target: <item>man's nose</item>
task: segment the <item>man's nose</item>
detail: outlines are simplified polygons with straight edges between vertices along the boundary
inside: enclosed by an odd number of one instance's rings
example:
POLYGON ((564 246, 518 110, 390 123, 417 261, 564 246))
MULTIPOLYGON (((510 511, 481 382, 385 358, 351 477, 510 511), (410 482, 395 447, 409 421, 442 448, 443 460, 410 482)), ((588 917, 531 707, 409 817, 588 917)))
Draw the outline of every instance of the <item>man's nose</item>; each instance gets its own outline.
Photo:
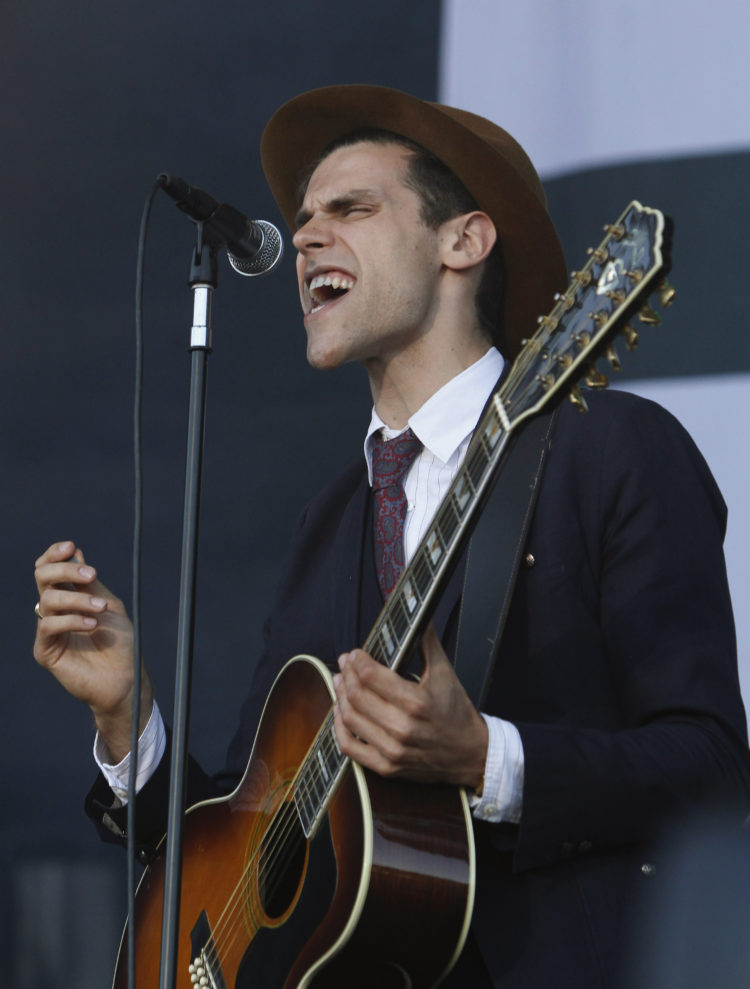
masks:
POLYGON ((310 250, 329 245, 332 241, 333 237, 331 224, 319 216, 312 216, 294 233, 293 243, 296 250, 303 253, 310 250))

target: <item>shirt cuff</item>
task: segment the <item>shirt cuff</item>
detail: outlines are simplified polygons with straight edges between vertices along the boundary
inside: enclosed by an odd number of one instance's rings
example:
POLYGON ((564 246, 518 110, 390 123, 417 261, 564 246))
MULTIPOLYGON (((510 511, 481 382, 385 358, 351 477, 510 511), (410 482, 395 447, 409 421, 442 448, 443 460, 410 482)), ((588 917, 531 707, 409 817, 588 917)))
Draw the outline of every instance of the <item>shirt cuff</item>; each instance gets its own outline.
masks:
POLYGON ((520 734, 514 725, 502 719, 482 714, 489 730, 489 740, 482 794, 470 796, 470 805, 473 815, 479 819, 492 822, 506 822, 516 824, 520 822, 521 816, 524 775, 524 756, 520 734))
MULTIPOLYGON (((157 704, 154 699, 152 711, 147 724, 138 741, 138 763, 135 789, 137 794, 155 771, 164 753, 166 746, 166 735, 164 723, 157 704)), ((118 764, 113 765, 108 762, 110 755, 98 732, 94 741, 94 759, 121 806, 127 803, 128 786, 130 767, 130 752, 118 764)))

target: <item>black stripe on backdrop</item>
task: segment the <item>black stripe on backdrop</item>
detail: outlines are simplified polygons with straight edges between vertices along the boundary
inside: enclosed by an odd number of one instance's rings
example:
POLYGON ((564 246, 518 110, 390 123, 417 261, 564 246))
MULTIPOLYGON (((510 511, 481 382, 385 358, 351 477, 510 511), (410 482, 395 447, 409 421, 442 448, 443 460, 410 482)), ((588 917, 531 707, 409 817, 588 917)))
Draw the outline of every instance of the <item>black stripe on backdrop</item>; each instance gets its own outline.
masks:
POLYGON ((661 328, 644 328, 641 347, 623 363, 622 378, 646 378, 750 371, 750 336, 746 328, 747 232, 750 227, 750 152, 640 162, 587 170, 545 181, 550 211, 561 235, 570 269, 582 267, 586 247, 599 243, 602 225, 615 219, 632 198, 670 213, 675 224, 671 281, 679 293, 661 328))

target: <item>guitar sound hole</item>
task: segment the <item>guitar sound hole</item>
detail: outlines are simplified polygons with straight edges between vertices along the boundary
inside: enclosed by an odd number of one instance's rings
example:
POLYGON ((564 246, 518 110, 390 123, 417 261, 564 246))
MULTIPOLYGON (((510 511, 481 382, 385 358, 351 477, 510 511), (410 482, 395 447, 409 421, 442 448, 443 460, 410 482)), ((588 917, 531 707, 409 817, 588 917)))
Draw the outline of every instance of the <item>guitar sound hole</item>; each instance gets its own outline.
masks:
POLYGON ((262 905, 268 917, 277 918, 283 915, 289 908, 299 888, 305 865, 307 848, 306 838, 295 816, 292 822, 287 821, 282 835, 270 833, 265 839, 260 864, 258 890, 262 905))

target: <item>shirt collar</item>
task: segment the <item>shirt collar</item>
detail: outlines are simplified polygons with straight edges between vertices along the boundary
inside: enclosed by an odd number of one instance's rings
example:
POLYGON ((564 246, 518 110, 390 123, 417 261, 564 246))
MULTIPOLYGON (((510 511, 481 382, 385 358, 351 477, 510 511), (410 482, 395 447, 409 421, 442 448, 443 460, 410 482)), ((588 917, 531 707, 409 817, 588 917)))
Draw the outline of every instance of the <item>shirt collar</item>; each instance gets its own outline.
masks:
MULTIPOLYGON (((430 397, 408 421, 408 425, 426 448, 443 463, 447 463, 463 441, 474 429, 484 406, 502 372, 504 361, 498 350, 492 346, 483 357, 449 381, 430 397)), ((393 430, 386 426, 373 407, 364 447, 370 485, 372 481, 372 436, 381 429, 388 439, 405 430, 393 430)))

